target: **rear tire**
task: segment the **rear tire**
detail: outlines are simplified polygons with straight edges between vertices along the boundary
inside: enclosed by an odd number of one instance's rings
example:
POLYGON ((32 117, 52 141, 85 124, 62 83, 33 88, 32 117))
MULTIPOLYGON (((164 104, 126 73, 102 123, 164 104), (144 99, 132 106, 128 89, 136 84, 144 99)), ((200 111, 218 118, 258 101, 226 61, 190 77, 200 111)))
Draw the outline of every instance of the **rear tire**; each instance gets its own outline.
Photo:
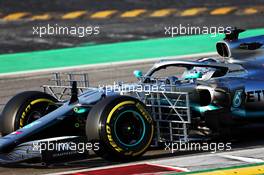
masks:
POLYGON ((53 105, 58 101, 55 98, 50 95, 43 92, 35 91, 27 91, 18 94, 11 98, 5 106, 3 110, 2 114, 0 117, 0 131, 2 135, 6 135, 15 131, 36 120, 46 114, 48 106, 53 105))
POLYGON ((101 101, 96 104, 92 109, 88 115, 86 126, 86 133, 88 140, 94 143, 99 143, 100 149, 96 151, 95 150, 96 154, 108 160, 115 161, 130 161, 136 159, 146 152, 151 143, 153 137, 154 131, 153 119, 148 113, 144 104, 138 100, 134 98, 126 96, 113 96, 111 97, 107 97, 101 101))

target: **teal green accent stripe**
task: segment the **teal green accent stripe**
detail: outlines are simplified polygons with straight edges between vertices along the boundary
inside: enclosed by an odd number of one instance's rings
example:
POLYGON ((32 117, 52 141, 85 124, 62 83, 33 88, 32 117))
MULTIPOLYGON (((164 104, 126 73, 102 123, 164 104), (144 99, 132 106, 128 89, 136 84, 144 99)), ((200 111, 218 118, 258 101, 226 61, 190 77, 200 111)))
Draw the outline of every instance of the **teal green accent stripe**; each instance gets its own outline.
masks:
MULTIPOLYGON (((175 56, 200 53, 213 52, 215 51, 215 43, 223 38, 223 34, 216 37, 210 37, 210 35, 197 35, 195 36, 186 36, 171 38, 153 39, 149 40, 128 42, 112 44, 107 44, 91 46, 86 46, 74 48, 32 52, 26 53, 8 54, 0 55, 0 60, 1 64, 0 69, 0 73, 8 73, 20 71, 36 70, 41 69, 64 67, 82 65, 124 61, 146 59, 167 56, 175 56)), ((242 34, 242 37, 258 35, 264 34, 264 28, 262 29, 258 29, 250 30, 242 34)))
POLYGON ((213 105, 209 105, 207 106, 194 106, 194 109, 199 112, 202 113, 206 112, 207 111, 211 111, 221 109, 218 107, 213 105))

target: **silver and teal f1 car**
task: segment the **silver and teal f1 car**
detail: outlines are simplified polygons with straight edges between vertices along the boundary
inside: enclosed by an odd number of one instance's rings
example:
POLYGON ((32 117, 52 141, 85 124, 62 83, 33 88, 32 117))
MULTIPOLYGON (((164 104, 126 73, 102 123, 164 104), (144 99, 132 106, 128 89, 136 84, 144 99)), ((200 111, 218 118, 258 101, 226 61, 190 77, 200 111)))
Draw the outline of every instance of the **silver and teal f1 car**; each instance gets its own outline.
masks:
POLYGON ((98 155, 108 160, 121 161, 128 161, 136 159, 146 152, 150 146, 156 146, 164 142, 189 141, 188 130, 205 126, 215 133, 220 133, 234 127, 242 126, 257 122, 264 122, 264 50, 263 46, 264 36, 259 36, 241 39, 237 36, 244 30, 234 29, 231 33, 227 34, 224 40, 216 43, 216 49, 220 57, 214 58, 205 58, 194 61, 178 61, 168 60, 157 63, 144 75, 139 71, 133 72, 139 80, 137 83, 125 84, 120 83, 102 88, 87 88, 82 94, 75 81, 72 82, 70 99, 62 101, 52 94, 34 91, 23 92, 14 96, 5 106, 0 119, 0 129, 3 136, 0 140, 0 163, 4 164, 38 160, 38 161, 64 159, 64 157, 86 157, 91 149, 98 155), (79 151, 85 146, 85 151, 79 151))

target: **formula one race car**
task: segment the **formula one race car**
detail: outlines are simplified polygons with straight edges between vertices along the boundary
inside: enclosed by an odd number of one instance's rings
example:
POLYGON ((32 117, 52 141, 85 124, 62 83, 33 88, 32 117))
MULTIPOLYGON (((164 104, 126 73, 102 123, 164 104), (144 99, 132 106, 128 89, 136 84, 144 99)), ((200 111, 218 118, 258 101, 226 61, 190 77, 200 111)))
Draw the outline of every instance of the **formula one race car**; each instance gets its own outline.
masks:
MULTIPOLYGON (((234 29, 230 34, 226 34, 226 38, 215 45, 220 58, 206 58, 195 61, 177 61, 169 60, 156 63, 144 76, 140 70, 133 73, 139 79, 139 83, 127 84, 120 83, 102 88, 85 88, 85 91, 78 95, 82 88, 78 88, 76 81, 71 81, 71 95, 70 100, 61 100, 59 96, 55 94, 51 86, 45 86, 51 93, 33 91, 23 92, 13 97, 6 105, 1 115, 0 128, 1 132, 4 136, 0 139, 0 163, 12 163, 33 160, 37 158, 43 160, 48 157, 53 160, 69 155, 73 157, 87 156, 87 152, 77 150, 85 146, 86 150, 92 150, 98 155, 108 160, 126 161, 133 160, 144 154, 151 145, 156 146, 163 142, 172 142, 183 141, 188 142, 188 130, 205 126, 215 133, 220 133, 233 127, 247 125, 251 123, 264 121, 264 51, 263 47, 264 36, 260 36, 241 39, 237 36, 244 30, 234 29), (48 154, 45 150, 52 150, 48 154), (85 143, 80 146, 81 142, 85 143)), ((60 95, 66 94, 67 86, 60 86, 64 89, 60 95)))

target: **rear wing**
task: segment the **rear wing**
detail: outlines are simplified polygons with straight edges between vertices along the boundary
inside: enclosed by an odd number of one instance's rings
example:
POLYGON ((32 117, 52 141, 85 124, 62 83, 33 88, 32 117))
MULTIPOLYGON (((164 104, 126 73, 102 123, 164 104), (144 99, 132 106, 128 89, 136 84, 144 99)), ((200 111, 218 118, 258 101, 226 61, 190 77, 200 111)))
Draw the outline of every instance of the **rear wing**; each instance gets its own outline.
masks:
POLYGON ((239 38, 239 34, 245 31, 244 29, 239 29, 235 27, 236 28, 232 28, 231 30, 223 32, 225 33, 225 37, 224 40, 226 41, 230 41, 237 40, 239 38))

